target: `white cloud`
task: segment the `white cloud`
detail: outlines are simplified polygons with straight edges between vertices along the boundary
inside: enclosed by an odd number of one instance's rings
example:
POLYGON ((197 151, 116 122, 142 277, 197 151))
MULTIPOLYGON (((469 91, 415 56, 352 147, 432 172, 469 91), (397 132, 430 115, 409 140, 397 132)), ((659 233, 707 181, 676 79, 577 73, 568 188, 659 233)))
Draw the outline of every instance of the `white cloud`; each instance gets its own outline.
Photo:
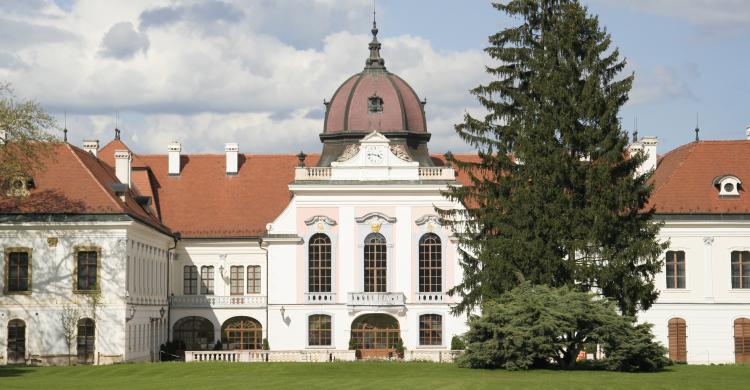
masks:
POLYGON ((660 103, 677 99, 681 99, 696 100, 697 99, 690 86, 690 82, 700 77, 700 74, 696 64, 687 64, 681 67, 669 66, 658 64, 651 68, 641 70, 636 67, 634 84, 630 94, 629 105, 638 105, 660 103))
MULTIPOLYGON (((67 14, 51 16, 34 14, 18 21, 60 30, 74 38, 37 45, 29 43, 16 48, 0 40, 0 53, 14 53, 0 69, 0 80, 10 81, 21 95, 35 99, 56 112, 68 111, 72 142, 95 136, 104 142, 112 138, 113 112, 120 110, 123 134, 136 152, 162 152, 171 139, 182 139, 187 151, 221 151, 225 142, 239 141, 244 151, 265 152, 320 151, 318 136, 323 126, 321 112, 323 99, 329 99, 342 81, 362 69, 367 56, 369 1, 338 2, 318 0, 300 7, 300 2, 223 2, 199 3, 215 6, 198 14, 196 2, 164 1, 156 4, 145 0, 102 4, 99 0, 79 0, 67 14), (363 34, 348 32, 350 24, 361 20, 363 34), (269 28, 276 22, 298 33, 281 33, 281 27, 269 28), (296 24, 282 23, 285 16, 291 21, 303 21, 296 24)), ((485 79, 486 56, 480 50, 439 52, 426 39, 409 35, 391 36, 381 30, 382 51, 389 69, 406 79, 421 97, 427 97, 428 130, 433 133, 431 150, 464 150, 468 147, 457 139, 452 125, 461 120, 464 110, 477 107, 467 91, 485 79)))
POLYGON ((750 23, 750 1, 744 0, 632 0, 625 1, 618 0, 591 0, 620 7, 626 7, 632 9, 684 19, 695 25, 715 29, 734 29, 741 28, 746 29, 750 23))

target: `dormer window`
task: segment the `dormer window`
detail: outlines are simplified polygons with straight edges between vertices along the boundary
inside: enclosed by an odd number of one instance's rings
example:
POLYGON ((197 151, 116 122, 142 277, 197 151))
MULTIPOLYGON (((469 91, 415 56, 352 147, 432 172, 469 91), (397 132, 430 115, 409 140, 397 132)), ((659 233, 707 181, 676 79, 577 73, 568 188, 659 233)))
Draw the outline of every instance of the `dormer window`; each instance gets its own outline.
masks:
POLYGON ((717 177, 714 181, 714 186, 718 188, 720 197, 737 197, 740 195, 739 190, 741 185, 741 181, 735 176, 731 175, 725 175, 717 177))
POLYGON ((21 175, 12 178, 8 181, 8 185, 6 193, 7 196, 16 197, 28 196, 30 194, 30 190, 34 187, 34 182, 32 178, 21 175))
POLYGON ((374 95, 368 98, 368 109, 369 113, 379 113, 383 111, 383 99, 376 95, 374 95))

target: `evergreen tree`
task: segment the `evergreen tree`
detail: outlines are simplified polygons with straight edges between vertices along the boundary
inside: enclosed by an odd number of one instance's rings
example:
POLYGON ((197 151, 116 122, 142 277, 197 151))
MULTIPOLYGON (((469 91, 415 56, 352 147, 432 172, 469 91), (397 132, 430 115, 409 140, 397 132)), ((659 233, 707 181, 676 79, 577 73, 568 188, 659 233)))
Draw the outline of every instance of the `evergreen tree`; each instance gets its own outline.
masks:
POLYGON ((449 292, 461 295, 462 301, 455 311, 466 311, 517 286, 524 281, 553 286, 574 286, 581 291, 596 291, 615 300, 623 313, 632 315, 639 309, 647 309, 658 296, 652 280, 661 267, 660 255, 665 247, 656 240, 659 227, 653 220, 654 210, 643 210, 652 191, 647 182, 650 173, 636 176, 636 168, 645 160, 642 154, 627 156, 628 137, 620 125, 618 111, 627 100, 634 76, 618 78, 625 65, 617 49, 610 49, 611 37, 577 0, 513 0, 505 4, 493 4, 496 9, 520 21, 520 25, 499 32, 489 37, 490 45, 485 51, 498 65, 486 67, 493 80, 470 91, 488 111, 483 119, 467 115, 456 128, 460 137, 478 150, 479 162, 459 161, 449 154, 448 159, 470 178, 472 185, 450 189, 445 195, 466 205, 466 211, 441 211, 442 216, 457 232, 462 252, 463 282, 449 292))

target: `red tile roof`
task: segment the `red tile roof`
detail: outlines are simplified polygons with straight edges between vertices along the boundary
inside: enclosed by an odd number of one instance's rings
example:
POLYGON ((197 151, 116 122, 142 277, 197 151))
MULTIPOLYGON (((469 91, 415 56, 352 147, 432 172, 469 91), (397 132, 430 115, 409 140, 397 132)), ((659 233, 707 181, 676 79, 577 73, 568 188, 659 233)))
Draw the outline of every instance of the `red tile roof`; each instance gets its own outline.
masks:
MULTIPOLYGON (((295 155, 261 155, 239 154, 239 171, 237 175, 225 175, 225 154, 206 155, 182 155, 180 176, 168 176, 168 160, 166 155, 141 155, 141 160, 150 168, 162 222, 184 238, 207 237, 255 237, 265 234, 267 224, 272 222, 288 204, 291 198, 288 186, 294 179, 294 168, 299 163, 295 155)), ((305 162, 309 165, 316 165, 319 155, 310 155, 305 162)))
POLYGON ((750 153, 750 141, 742 140, 730 140, 728 141, 703 141, 687 144, 670 151, 659 159, 657 168, 652 178, 655 187, 649 203, 660 214, 727 214, 750 213, 750 195, 740 185, 740 196, 734 198, 720 197, 718 188, 713 185, 714 179, 723 175, 734 175, 746 186, 750 186, 750 165, 747 161, 747 157, 750 153))
POLYGON ((66 143, 52 145, 48 155, 44 157, 43 169, 32 172, 34 186, 29 196, 20 198, 0 196, 0 213, 7 214, 65 214, 72 215, 95 214, 126 214, 163 232, 170 232, 155 216, 150 214, 139 205, 131 191, 126 192, 123 202, 114 192, 111 187, 111 183, 119 183, 112 168, 92 155, 76 147, 66 143))

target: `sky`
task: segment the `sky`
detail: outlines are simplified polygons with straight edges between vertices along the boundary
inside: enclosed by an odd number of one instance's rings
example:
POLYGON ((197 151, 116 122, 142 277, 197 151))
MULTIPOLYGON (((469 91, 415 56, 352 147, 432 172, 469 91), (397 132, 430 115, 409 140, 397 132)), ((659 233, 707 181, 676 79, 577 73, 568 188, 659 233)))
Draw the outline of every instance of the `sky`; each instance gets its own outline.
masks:
MULTIPOLYGON (((114 137, 115 124, 122 130, 122 139, 137 153, 165 153, 168 142, 180 140, 186 153, 221 153, 226 142, 238 142, 243 153, 273 153, 320 152, 324 104, 346 78, 362 70, 368 52, 373 4, 371 0, 222 0, 194 1, 162 0, 0 0, 0 82, 10 83, 19 98, 36 100, 68 129, 69 142, 80 145, 83 139, 99 139, 103 145, 114 137)), ((693 140, 697 118, 702 139, 743 139, 750 120, 750 0, 589 0, 583 2, 607 30, 628 64, 623 76, 636 74, 630 99, 621 112, 623 126, 631 132, 637 117, 639 134, 659 137, 659 154, 693 140)), ((426 112, 432 153, 471 151, 453 130, 465 112, 482 113, 469 89, 490 80, 483 67, 492 63, 484 51, 489 35, 520 22, 500 14, 485 0, 376 0, 377 18, 387 69, 403 77, 427 103, 426 112)))

